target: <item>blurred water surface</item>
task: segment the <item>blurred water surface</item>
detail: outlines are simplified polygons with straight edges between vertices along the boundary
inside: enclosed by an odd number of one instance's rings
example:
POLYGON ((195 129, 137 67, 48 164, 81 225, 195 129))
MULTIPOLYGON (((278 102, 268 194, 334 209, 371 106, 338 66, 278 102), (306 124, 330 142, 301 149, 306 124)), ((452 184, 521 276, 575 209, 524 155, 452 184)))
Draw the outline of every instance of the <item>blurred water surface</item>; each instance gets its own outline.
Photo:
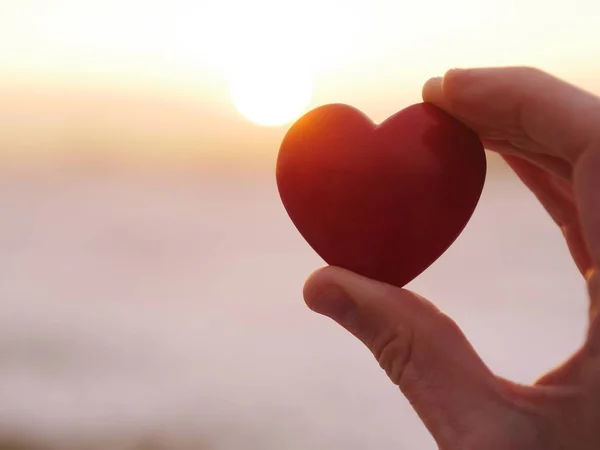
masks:
MULTIPOLYGON (((262 449, 435 449, 433 442, 409 406, 363 346, 326 319, 313 314, 302 304, 301 289, 305 277, 322 263, 294 229, 279 201, 271 168, 234 172, 88 169, 54 168, 3 171, 0 183, 0 434, 16 440, 39 440, 41 447, 77 448, 262 449)), ((558 231, 538 204, 512 174, 493 170, 473 220, 452 248, 409 287, 425 295, 456 319, 485 360, 499 375, 529 383, 575 350, 584 336, 587 304, 583 285, 558 231)))

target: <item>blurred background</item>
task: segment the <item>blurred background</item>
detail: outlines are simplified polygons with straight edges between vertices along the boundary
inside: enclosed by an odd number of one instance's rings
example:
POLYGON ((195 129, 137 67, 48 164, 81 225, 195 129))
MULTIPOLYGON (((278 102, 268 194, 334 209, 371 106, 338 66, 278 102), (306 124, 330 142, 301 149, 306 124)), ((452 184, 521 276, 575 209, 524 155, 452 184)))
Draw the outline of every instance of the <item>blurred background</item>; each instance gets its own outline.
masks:
MULTIPOLYGON (((311 107, 330 102, 351 103, 378 121, 419 100, 422 82, 453 67, 521 64, 539 67, 600 94, 600 3, 590 0, 551 2, 536 0, 406 2, 397 0, 253 0, 169 0, 0 0, 0 375, 0 448, 147 449, 382 449, 436 449, 410 407, 363 346, 325 319, 309 313, 300 294, 305 276, 323 263, 297 233, 280 203, 273 175, 279 143, 291 122, 311 107)), ((492 154, 486 188, 473 220, 451 249, 411 285, 456 319, 493 371, 519 382, 531 382, 575 350, 584 336, 587 309, 584 287, 558 231, 533 197, 492 154)))

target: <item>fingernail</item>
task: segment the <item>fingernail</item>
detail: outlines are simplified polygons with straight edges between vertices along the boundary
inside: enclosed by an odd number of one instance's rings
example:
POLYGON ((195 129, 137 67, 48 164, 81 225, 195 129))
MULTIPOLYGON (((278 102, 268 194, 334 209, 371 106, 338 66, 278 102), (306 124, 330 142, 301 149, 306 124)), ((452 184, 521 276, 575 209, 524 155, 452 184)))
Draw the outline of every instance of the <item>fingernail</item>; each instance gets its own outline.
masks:
POLYGON ((593 267, 584 274, 588 286, 590 301, 589 317, 590 325, 588 332, 588 338, 587 343, 588 355, 595 358, 600 355, 600 272, 593 267))
POLYGON ((600 272, 594 268, 587 270, 584 276, 588 285, 588 290, 590 301, 590 320, 594 319, 600 312, 600 272))
POLYGON ((466 70, 464 69, 463 69, 455 67, 455 68, 450 69, 446 72, 446 76, 448 76, 450 74, 455 74, 459 72, 466 70))
POLYGON ((357 310, 357 306, 353 299, 342 289, 335 285, 330 285, 307 302, 309 306, 313 311, 326 316, 340 323, 346 322, 353 311, 357 310))
POLYGON ((590 326, 588 332, 587 341, 586 345, 588 354, 589 357, 596 358, 600 356, 600 316, 596 315, 591 321, 590 326))
POLYGON ((443 85, 443 77, 435 77, 428 80, 425 84, 422 91, 422 96, 424 101, 431 103, 438 104, 442 102, 444 97, 442 85, 443 85))

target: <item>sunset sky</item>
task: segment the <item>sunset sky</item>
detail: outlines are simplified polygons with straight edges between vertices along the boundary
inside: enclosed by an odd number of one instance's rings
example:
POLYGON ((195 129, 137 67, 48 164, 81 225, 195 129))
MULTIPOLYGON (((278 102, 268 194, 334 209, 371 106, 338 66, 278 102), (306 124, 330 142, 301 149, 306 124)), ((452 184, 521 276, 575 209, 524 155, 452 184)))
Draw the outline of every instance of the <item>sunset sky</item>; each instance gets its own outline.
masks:
POLYGON ((457 1, 343 0, 221 0, 217 1, 193 0, 149 1, 136 0, 0 0, 0 153, 15 156, 83 151, 111 154, 130 153, 142 158, 146 155, 253 155, 273 156, 289 122, 311 107, 330 102, 353 103, 377 121, 420 99, 422 82, 452 67, 526 64, 540 67, 600 94, 600 4, 595 0, 556 2, 537 0, 457 1))

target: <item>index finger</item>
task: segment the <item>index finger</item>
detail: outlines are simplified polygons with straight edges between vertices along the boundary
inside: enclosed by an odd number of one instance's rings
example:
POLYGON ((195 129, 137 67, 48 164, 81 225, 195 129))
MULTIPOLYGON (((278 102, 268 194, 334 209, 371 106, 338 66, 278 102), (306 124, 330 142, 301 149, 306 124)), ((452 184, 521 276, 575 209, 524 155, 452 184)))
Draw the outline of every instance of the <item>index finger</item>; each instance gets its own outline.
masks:
POLYGON ((495 68, 455 69, 447 72, 443 78, 435 78, 427 82, 423 89, 423 101, 433 103, 470 126, 483 138, 509 142, 527 158, 527 153, 560 158, 574 165, 584 151, 600 140, 600 99, 590 93, 537 69, 526 67, 499 67, 495 68))
POLYGON ((435 104, 468 125, 483 138, 499 144, 497 149, 505 148, 556 173, 556 162, 568 164, 583 234, 596 271, 591 270, 587 278, 600 277, 597 270, 600 262, 600 98, 588 92, 539 70, 526 67, 507 67, 503 68, 451 69, 443 78, 430 79, 423 88, 424 101, 435 104))

